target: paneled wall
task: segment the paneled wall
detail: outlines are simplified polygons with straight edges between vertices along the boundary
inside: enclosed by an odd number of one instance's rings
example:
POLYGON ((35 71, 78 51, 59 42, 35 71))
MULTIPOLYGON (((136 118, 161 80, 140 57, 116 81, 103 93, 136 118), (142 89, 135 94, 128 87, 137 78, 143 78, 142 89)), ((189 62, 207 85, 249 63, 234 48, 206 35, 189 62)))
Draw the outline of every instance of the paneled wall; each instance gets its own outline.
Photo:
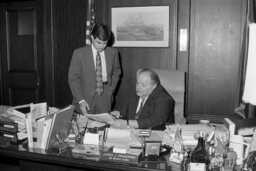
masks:
MULTIPOLYGON (((241 74, 241 63, 244 57, 240 55, 240 50, 242 43, 242 33, 245 11, 245 4, 243 0, 206 0, 204 1, 192 0, 106 0, 96 0, 96 21, 105 23, 111 25, 111 7, 117 7, 150 6, 170 6, 169 47, 116 47, 119 51, 123 73, 122 77, 116 98, 116 109, 121 108, 126 102, 127 97, 135 87, 135 74, 137 69, 146 67, 151 68, 157 68, 186 71, 187 81, 188 99, 185 100, 189 106, 187 113, 218 114, 232 114, 233 109, 238 105, 241 74), (179 29, 188 29, 188 51, 179 51, 179 29)), ((84 45, 87 2, 86 0, 39 0, 42 4, 44 20, 44 50, 46 79, 47 81, 46 86, 48 101, 50 105, 61 107, 70 103, 72 98, 67 81, 67 75, 69 63, 74 49, 84 45)))
POLYGON ((47 82, 48 94, 48 101, 52 106, 62 107, 71 103, 72 101, 72 96, 68 84, 68 71, 69 65, 72 55, 74 49, 85 45, 85 29, 87 2, 84 0, 47 0, 43 2, 44 16, 45 46, 44 45, 45 59, 47 76, 48 84, 47 82))

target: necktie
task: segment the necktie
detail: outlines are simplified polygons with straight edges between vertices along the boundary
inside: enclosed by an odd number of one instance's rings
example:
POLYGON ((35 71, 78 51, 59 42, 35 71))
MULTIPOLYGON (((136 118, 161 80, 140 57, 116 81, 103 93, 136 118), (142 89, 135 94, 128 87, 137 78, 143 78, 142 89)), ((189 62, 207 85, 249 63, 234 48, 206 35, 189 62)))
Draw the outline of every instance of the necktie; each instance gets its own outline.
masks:
POLYGON ((98 95, 101 95, 103 92, 103 86, 102 71, 101 58, 99 52, 97 52, 96 59, 96 91, 98 95))
POLYGON ((138 111, 135 116, 136 121, 138 119, 143 107, 144 100, 142 98, 140 105, 140 107, 138 111))

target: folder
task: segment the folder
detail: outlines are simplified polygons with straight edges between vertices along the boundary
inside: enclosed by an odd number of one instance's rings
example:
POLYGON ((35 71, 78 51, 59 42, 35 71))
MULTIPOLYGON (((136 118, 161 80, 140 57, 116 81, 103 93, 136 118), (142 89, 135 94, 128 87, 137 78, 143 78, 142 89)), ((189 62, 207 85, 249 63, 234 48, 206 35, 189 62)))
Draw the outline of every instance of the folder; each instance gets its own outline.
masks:
POLYGON ((45 118, 43 130, 42 140, 41 144, 41 148, 46 150, 51 148, 55 146, 53 145, 58 142, 58 138, 62 139, 62 140, 67 138, 71 124, 72 116, 73 118, 74 106, 72 105, 70 105, 58 111, 57 112, 46 116, 45 118))
POLYGON ((75 109, 74 105, 70 105, 66 107, 55 113, 53 117, 50 129, 49 134, 46 145, 46 149, 49 149, 55 146, 55 145, 58 141, 57 137, 62 140, 64 140, 68 137, 69 131, 71 127, 73 114, 75 109))

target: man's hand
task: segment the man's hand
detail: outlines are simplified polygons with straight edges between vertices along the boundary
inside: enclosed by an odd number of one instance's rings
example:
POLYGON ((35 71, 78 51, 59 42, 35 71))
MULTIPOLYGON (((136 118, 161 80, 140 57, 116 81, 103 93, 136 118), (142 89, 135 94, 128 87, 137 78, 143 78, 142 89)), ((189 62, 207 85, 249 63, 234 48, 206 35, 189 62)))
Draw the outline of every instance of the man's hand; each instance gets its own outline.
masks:
POLYGON ((109 124, 114 128, 122 129, 126 129, 127 127, 127 121, 122 119, 119 119, 114 122, 110 122, 109 124))
POLYGON ((80 106, 80 110, 81 110, 83 114, 88 114, 88 111, 90 111, 90 108, 88 104, 84 99, 79 105, 80 106))

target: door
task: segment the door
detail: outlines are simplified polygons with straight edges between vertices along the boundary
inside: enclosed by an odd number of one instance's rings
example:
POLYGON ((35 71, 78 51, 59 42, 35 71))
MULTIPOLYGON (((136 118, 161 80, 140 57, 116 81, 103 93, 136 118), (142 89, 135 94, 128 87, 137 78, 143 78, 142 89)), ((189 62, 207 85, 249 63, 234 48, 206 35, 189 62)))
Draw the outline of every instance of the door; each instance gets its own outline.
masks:
POLYGON ((43 94, 45 94, 42 85, 44 85, 42 51, 42 27, 40 24, 40 17, 37 6, 35 2, 24 2, 20 3, 11 3, 1 4, 0 9, 0 37, 1 45, 0 43, 1 81, 1 104, 13 106, 30 103, 36 103, 40 101, 44 98, 43 94))

